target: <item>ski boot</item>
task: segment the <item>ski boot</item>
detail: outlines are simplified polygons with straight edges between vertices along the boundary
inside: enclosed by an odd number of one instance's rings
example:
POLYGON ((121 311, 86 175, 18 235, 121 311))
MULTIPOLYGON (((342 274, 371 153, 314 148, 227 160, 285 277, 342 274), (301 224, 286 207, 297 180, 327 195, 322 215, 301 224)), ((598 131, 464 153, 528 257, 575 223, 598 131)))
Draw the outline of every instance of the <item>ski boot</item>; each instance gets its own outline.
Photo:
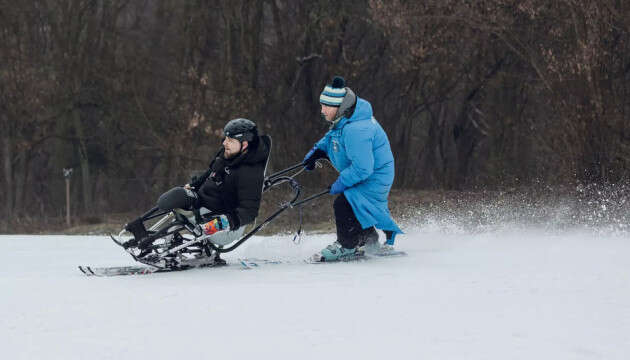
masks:
MULTIPOLYGON (((133 236, 131 239, 125 242, 116 242, 125 249, 127 249, 135 247, 139 247, 140 243, 148 238, 149 234, 147 230, 144 225, 142 218, 138 218, 129 223, 124 226, 124 231, 132 234, 133 236)), ((118 235, 120 236, 123 232, 118 235)))
POLYGON ((392 231, 385 230, 386 240, 384 244, 380 245, 376 248, 376 251, 370 252, 370 255, 383 257, 386 256, 407 256, 406 252, 394 249, 394 245, 396 234, 392 231))
POLYGON ((381 247, 379 240, 379 236, 374 227, 369 227, 371 228, 363 229, 359 235, 359 243, 358 245, 360 249, 364 250, 368 253, 378 252, 381 247))
POLYGON ((387 231, 384 231, 386 239, 385 243, 381 246, 378 252, 381 254, 391 254, 402 253, 395 250, 394 245, 396 234, 395 232, 386 230, 387 231))
POLYGON ((312 262, 325 262, 348 261, 358 259, 364 255, 364 251, 357 247, 349 249, 342 247, 338 241, 336 241, 325 248, 318 253, 313 255, 311 259, 312 262))

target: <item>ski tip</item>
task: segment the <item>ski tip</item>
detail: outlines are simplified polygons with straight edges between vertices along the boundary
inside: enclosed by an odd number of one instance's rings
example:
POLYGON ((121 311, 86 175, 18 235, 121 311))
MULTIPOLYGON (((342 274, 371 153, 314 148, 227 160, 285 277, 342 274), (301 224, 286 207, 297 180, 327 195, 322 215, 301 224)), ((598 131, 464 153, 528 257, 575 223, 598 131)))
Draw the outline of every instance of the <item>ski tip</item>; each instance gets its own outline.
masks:
POLYGON ((109 236, 112 240, 114 242, 118 245, 121 246, 123 246, 121 242, 117 239, 110 233, 108 234, 109 236))
POLYGON ((91 276, 96 275, 89 266, 78 266, 78 269, 84 274, 88 276, 91 276))

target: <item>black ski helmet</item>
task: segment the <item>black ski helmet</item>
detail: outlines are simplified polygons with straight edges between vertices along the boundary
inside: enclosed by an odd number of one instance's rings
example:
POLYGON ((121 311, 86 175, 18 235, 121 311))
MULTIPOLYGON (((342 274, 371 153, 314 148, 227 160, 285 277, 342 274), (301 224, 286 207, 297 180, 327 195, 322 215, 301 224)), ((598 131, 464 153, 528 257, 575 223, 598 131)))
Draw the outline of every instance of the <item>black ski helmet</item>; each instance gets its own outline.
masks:
POLYGON ((257 138, 258 134, 256 125, 253 121, 243 118, 235 118, 237 119, 230 120, 225 126, 223 130, 224 136, 236 139, 240 141, 240 142, 245 141, 251 142, 257 138))

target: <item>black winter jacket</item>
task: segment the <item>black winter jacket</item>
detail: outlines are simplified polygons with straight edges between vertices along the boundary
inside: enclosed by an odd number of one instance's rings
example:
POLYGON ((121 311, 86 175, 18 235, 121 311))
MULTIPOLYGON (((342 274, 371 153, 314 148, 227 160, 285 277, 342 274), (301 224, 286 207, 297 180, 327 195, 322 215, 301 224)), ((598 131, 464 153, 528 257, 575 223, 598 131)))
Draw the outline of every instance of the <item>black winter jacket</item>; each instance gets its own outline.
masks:
POLYGON ((196 187, 200 198, 200 204, 213 212, 227 215, 230 221, 231 229, 234 230, 243 225, 253 222, 258 214, 261 199, 264 173, 271 146, 271 139, 265 135, 261 135, 256 142, 250 142, 250 146, 255 143, 247 152, 233 159, 225 159, 223 147, 212 162, 209 170, 205 175, 206 179, 201 185, 196 187))

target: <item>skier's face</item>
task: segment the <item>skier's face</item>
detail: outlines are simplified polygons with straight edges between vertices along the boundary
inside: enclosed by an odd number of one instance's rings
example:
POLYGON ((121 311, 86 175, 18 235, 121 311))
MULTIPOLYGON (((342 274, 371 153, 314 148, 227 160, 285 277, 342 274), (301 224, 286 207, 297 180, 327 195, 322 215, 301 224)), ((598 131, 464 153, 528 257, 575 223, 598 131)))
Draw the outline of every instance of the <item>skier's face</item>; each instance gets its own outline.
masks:
POLYGON ((237 155, 242 151, 246 149, 248 144, 247 141, 243 141, 243 143, 236 139, 228 137, 225 137, 223 144, 225 150, 224 152, 224 156, 227 160, 237 155))
POLYGON ((338 108, 338 107, 327 106, 327 105, 322 104, 321 106, 322 110, 321 110, 327 121, 332 122, 335 118, 337 114, 338 108))

